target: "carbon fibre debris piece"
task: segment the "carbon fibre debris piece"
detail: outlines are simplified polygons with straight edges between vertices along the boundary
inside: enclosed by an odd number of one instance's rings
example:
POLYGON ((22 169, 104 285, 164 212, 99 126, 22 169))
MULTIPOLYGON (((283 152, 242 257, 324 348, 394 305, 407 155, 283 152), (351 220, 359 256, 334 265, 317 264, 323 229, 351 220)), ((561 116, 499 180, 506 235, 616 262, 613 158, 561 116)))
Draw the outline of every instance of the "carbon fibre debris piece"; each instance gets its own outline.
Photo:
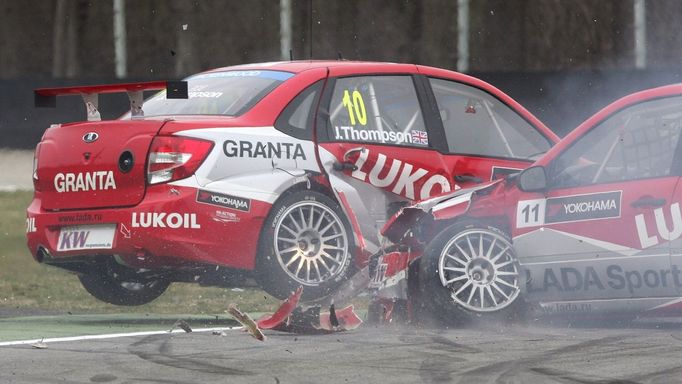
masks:
POLYGON ((236 304, 233 303, 228 306, 228 313, 244 327, 253 337, 260 341, 264 341, 266 337, 262 332, 254 320, 247 314, 239 310, 236 304))
POLYGON ((191 333, 192 329, 190 325, 184 320, 180 319, 178 319, 172 326, 169 332, 171 332, 176 328, 180 328, 187 333, 191 333))
POLYGON ((331 327, 335 328, 339 327, 339 323, 338 318, 337 318, 334 304, 332 303, 329 308, 329 319, 331 327))

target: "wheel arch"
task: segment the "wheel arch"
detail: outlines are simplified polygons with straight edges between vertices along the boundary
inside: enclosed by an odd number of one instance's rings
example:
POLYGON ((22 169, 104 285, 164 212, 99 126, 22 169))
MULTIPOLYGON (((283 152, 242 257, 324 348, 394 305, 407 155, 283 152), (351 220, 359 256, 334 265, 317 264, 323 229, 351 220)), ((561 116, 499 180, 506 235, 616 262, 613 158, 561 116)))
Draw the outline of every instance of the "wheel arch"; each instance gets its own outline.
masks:
POLYGON ((310 190, 321 193, 333 200, 340 205, 340 203, 335 195, 332 191, 330 187, 314 179, 314 177, 304 176, 307 180, 295 183, 291 186, 280 193, 276 200, 273 203, 273 207, 282 200, 291 195, 296 193, 310 190))
POLYGON ((505 217, 484 217, 464 216, 460 216, 455 218, 444 220, 433 220, 433 226, 431 230, 428 239, 425 243, 429 242, 445 229, 455 224, 469 223, 470 224, 491 227, 501 231, 511 238, 511 230, 508 219, 507 221, 505 217))

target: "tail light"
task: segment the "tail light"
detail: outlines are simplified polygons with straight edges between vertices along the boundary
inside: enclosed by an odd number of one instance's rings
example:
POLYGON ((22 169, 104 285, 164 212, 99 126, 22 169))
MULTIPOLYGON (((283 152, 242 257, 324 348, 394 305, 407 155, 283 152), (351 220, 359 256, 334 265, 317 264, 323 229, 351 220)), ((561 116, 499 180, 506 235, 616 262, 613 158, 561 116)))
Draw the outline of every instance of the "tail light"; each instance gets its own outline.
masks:
POLYGON ((156 136, 152 142, 148 158, 148 164, 147 179, 149 184, 157 184, 182 179, 193 175, 205 159, 210 152, 214 144, 213 142, 204 140, 177 136, 156 136))
POLYGON ((40 191, 40 186, 38 182, 38 162, 39 154, 41 143, 38 143, 34 151, 33 161, 32 168, 32 179, 34 186, 34 190, 38 191, 39 189, 40 191))

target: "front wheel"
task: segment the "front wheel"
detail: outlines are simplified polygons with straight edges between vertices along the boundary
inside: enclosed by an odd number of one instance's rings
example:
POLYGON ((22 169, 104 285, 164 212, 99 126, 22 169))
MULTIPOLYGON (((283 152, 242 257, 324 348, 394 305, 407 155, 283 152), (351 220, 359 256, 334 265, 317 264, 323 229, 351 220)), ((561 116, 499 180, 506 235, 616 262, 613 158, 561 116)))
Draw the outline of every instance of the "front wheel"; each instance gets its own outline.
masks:
POLYGON ((323 194, 313 191, 304 191, 291 194, 283 198, 274 205, 264 225, 261 237, 256 276, 262 288, 275 297, 284 299, 299 286, 304 286, 302 300, 314 300, 327 295, 352 273, 351 254, 353 248, 352 235, 350 228, 337 203, 323 194))
POLYGON ((120 268, 113 268, 108 265, 105 267, 79 276, 79 280, 83 286, 91 295, 100 300, 112 304, 122 306, 136 306, 146 304, 154 300, 163 294, 171 283, 168 280, 157 277, 146 276, 143 274, 136 274, 133 270, 129 271, 125 271, 120 268))
POLYGON ((428 245, 420 262, 419 285, 422 296, 421 305, 440 322, 450 324, 478 317, 506 317, 516 314, 520 308, 520 278, 517 258, 510 239, 501 231, 495 228, 481 225, 458 223, 447 228, 437 235, 428 245))

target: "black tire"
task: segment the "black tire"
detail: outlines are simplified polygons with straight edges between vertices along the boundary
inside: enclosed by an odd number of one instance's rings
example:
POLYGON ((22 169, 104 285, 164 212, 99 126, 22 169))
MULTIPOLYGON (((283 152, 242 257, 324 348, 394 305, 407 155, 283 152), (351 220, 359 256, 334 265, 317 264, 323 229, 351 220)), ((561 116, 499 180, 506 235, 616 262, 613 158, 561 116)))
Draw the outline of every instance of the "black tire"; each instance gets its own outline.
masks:
MULTIPOLYGON (((136 306, 146 304, 156 299, 164 293, 170 284, 169 280, 140 276, 136 276, 130 272, 117 272, 108 266, 86 274, 79 275, 79 279, 84 288, 93 296, 98 299, 107 303, 122 306, 136 306)), ((125 267, 115 268, 120 269, 125 267)))
POLYGON ((353 234, 345 216, 336 202, 322 193, 307 190, 293 193, 284 197, 273 206, 264 224, 259 243, 256 271, 256 278, 260 286, 272 296, 283 299, 300 286, 304 286, 302 300, 309 301, 318 299, 328 295, 347 278, 351 276, 355 269, 352 262, 353 234))
POLYGON ((523 300, 519 297, 521 276, 520 269, 511 241, 505 233, 493 227, 469 223, 456 223, 442 230, 427 246, 419 263, 419 291, 420 297, 417 312, 423 324, 452 325, 463 324, 475 319, 504 319, 515 318, 523 309, 523 300))

